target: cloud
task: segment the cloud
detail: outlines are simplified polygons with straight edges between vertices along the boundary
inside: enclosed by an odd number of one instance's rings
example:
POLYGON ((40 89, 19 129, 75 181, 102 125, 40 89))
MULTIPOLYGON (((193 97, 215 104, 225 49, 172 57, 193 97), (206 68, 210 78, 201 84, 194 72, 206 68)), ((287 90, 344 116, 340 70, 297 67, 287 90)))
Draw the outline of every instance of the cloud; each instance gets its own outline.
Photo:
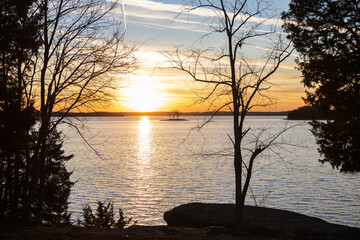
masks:
POLYGON ((183 5, 177 4, 173 4, 158 2, 151 0, 124 0, 124 4, 130 6, 141 8, 144 8, 148 10, 157 11, 166 11, 175 12, 177 13, 183 10, 185 6, 183 5))
POLYGON ((152 23, 148 23, 140 21, 133 21, 128 24, 131 24, 139 26, 151 28, 163 30, 173 30, 188 31, 204 33, 208 33, 208 31, 197 29, 192 28, 189 26, 177 26, 171 25, 165 26, 161 24, 152 23))
MULTIPOLYGON (((278 53, 278 54, 282 52, 283 51, 277 50, 275 50, 271 48, 264 47, 258 46, 260 45, 250 44, 246 44, 252 47, 253 48, 265 51, 266 52, 274 52, 278 53)), ((290 56, 295 57, 300 57, 300 55, 296 53, 292 52, 290 56)))
MULTIPOLYGON (((204 7, 205 8, 197 8, 190 11, 188 10, 192 9, 191 6, 176 4, 158 2, 151 0, 124 0, 126 5, 134 7, 141 8, 152 11, 164 11, 171 12, 179 14, 180 13, 188 13, 192 15, 203 17, 211 17, 215 18, 222 15, 222 12, 208 8, 204 7)), ((275 25, 281 24, 283 20, 272 18, 252 17, 251 20, 252 22, 268 24, 275 25)), ((241 18, 246 16, 240 16, 241 18)), ((231 15, 231 13, 228 14, 231 15)))
MULTIPOLYGON (((216 18, 222 14, 220 11, 216 11, 209 8, 198 8, 191 11, 187 11, 192 8, 186 5, 166 3, 158 2, 151 0, 123 0, 123 4, 127 7, 127 11, 123 13, 124 7, 118 8, 116 9, 117 13, 124 14, 135 17, 142 18, 151 19, 166 20, 170 21, 174 23, 200 24, 208 25, 208 22, 204 23, 204 22, 190 20, 195 18, 216 18), (185 15, 187 16, 186 21, 181 17, 185 15), (184 15, 178 15, 182 13, 184 15)), ((250 22, 255 23, 260 23, 266 25, 273 25, 278 26, 282 24, 282 20, 274 18, 251 17, 250 22)), ((239 15, 239 19, 244 19, 248 16, 243 15, 239 15)))
POLYGON ((123 17, 118 17, 112 20, 122 21, 126 24, 131 24, 149 28, 164 30, 179 30, 197 32, 203 33, 207 33, 206 29, 201 29, 202 26, 208 27, 208 25, 202 24, 200 22, 181 19, 182 18, 176 18, 177 13, 159 12, 159 10, 139 9, 132 7, 131 8, 127 7, 125 13, 122 7, 115 7, 112 12, 117 15, 121 15, 123 17), (124 18, 125 14, 129 19, 124 18))

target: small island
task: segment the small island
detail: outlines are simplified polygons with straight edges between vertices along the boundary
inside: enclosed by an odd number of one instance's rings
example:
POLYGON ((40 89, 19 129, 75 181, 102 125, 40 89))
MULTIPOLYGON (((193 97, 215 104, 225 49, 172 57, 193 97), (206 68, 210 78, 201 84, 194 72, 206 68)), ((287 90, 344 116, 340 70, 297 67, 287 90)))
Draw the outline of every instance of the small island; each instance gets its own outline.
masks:
POLYGON ((169 118, 167 119, 159 120, 162 121, 187 121, 187 119, 185 119, 179 118, 180 114, 180 112, 176 110, 175 110, 171 112, 169 112, 169 118))

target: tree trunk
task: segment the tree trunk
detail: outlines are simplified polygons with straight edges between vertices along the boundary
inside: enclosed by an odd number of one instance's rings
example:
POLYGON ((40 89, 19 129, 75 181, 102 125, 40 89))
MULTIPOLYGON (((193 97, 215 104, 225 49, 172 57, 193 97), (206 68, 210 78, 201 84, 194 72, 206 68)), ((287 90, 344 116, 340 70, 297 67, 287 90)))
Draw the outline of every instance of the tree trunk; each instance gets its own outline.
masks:
POLYGON ((240 233, 242 231, 243 217, 243 211, 242 192, 242 176, 241 161, 239 158, 239 156, 235 156, 235 161, 234 165, 235 169, 235 178, 236 190, 235 209, 235 230, 236 234, 240 233))
MULTIPOLYGON (((237 86, 235 65, 236 57, 233 52, 232 40, 232 33, 226 19, 226 25, 228 40, 229 62, 231 69, 231 78, 232 82, 231 86, 232 88, 233 110, 233 117, 234 143, 234 157, 235 179, 236 188, 235 211, 235 229, 236 235, 242 231, 243 219, 243 214, 244 204, 242 200, 242 166, 241 143, 241 130, 242 130, 239 126, 240 104, 238 100, 239 99, 237 86)), ((223 2, 221 2, 224 12, 226 17, 226 12, 224 7, 223 2)))
POLYGON ((41 149, 39 162, 40 162, 39 182, 38 195, 38 199, 36 213, 36 218, 35 220, 37 224, 41 224, 42 220, 42 213, 44 200, 45 188, 45 168, 46 148, 46 138, 45 136, 45 141, 42 145, 41 149))
MULTIPOLYGON (((14 223, 17 223, 19 218, 19 201, 20 185, 19 181, 20 181, 19 173, 20 169, 20 149, 22 149, 23 145, 22 140, 23 142, 22 136, 23 132, 21 131, 20 133, 19 129, 22 129, 21 123, 19 119, 17 119, 16 122, 16 137, 15 139, 21 143, 21 146, 15 149, 14 176, 14 189, 13 210, 13 218, 14 223)), ((19 49, 18 56, 17 73, 18 77, 17 82, 18 80, 17 93, 16 112, 21 115, 22 89, 22 83, 23 79, 22 72, 22 63, 23 59, 22 55, 22 49, 19 49)), ((16 116, 19 117, 21 116, 16 116)))
POLYGON ((10 212, 9 217, 12 218, 13 210, 13 190, 12 167, 11 158, 8 154, 7 159, 7 164, 6 177, 5 190, 5 194, 4 203, 5 209, 10 209, 10 212))
POLYGON ((238 118, 237 116, 235 121, 235 115, 237 115, 238 117, 239 111, 234 111, 234 135, 235 139, 234 150, 234 157, 235 179, 236 189, 235 210, 235 230, 236 234, 238 234, 243 231, 242 230, 243 220, 243 216, 244 202, 242 196, 242 158, 240 146, 241 146, 241 134, 240 130, 238 126, 238 118))
MULTIPOLYGON (((37 149, 36 147, 37 153, 34 159, 34 166, 32 172, 32 178, 29 193, 29 200, 27 204, 32 204, 34 199, 37 188, 36 187, 40 179, 40 183, 42 182, 41 179, 43 175, 42 169, 45 165, 46 139, 48 132, 49 123, 47 120, 47 107, 45 103, 45 77, 49 60, 49 53, 50 45, 48 39, 48 21, 47 16, 48 6, 48 2, 44 1, 42 8, 44 15, 43 32, 44 40, 44 54, 43 65, 41 70, 40 81, 40 102, 41 106, 40 110, 41 116, 41 125, 38 138, 37 149)), ((37 206, 42 205, 42 201, 43 197, 41 197, 42 191, 44 189, 39 189, 38 202, 37 206)), ((36 221, 39 221, 39 216, 41 219, 41 210, 37 207, 36 221)), ((31 207, 26 209, 31 211, 31 207)), ((27 217, 29 217, 29 212, 27 212, 27 217)))

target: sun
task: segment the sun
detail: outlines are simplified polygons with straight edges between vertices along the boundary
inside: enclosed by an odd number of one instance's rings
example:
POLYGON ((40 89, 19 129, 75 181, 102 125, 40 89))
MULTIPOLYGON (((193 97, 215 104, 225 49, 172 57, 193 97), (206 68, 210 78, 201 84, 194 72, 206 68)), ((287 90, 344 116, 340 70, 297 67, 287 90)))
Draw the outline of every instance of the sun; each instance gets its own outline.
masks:
POLYGON ((162 104, 163 97, 160 91, 156 90, 156 86, 154 82, 149 78, 132 78, 130 82, 130 87, 127 92, 128 92, 129 103, 131 108, 135 111, 142 112, 149 112, 157 110, 162 104))

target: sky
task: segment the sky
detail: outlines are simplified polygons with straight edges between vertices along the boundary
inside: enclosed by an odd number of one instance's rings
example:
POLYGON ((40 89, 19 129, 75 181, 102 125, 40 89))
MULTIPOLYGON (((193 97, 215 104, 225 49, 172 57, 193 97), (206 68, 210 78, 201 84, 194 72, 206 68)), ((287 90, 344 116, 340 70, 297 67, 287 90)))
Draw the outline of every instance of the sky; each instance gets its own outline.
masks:
MULTIPOLYGON (((209 107, 208 103, 197 104, 203 87, 195 82, 187 75, 170 67, 168 60, 163 54, 164 51, 173 51, 175 47, 180 46, 184 48, 205 48, 210 47, 215 48, 223 46, 226 39, 224 35, 214 34, 204 37, 210 31, 209 24, 215 14, 207 9, 202 9, 189 13, 181 13, 186 7, 187 0, 120 0, 113 12, 113 17, 115 21, 122 23, 126 32, 126 42, 139 45, 139 49, 135 54, 139 61, 139 68, 134 72, 126 76, 118 76, 119 88, 116 93, 117 99, 108 110, 124 112, 137 111, 170 111, 177 110, 182 112, 207 111, 209 107)), ((254 109, 258 111, 287 111, 304 105, 301 98, 305 95, 300 72, 295 69, 295 63, 296 53, 285 61, 271 79, 273 85, 269 91, 270 95, 277 99, 276 104, 269 107, 254 109)), ((258 30, 263 32, 275 27, 281 37, 286 36, 281 31, 281 23, 280 16, 281 12, 288 9, 289 0, 272 0, 271 12, 261 18, 255 18, 253 22, 267 20, 258 30)), ((269 39, 259 37, 251 40, 243 47, 244 56, 250 59, 257 59, 261 62, 261 58, 271 46, 269 39)))

